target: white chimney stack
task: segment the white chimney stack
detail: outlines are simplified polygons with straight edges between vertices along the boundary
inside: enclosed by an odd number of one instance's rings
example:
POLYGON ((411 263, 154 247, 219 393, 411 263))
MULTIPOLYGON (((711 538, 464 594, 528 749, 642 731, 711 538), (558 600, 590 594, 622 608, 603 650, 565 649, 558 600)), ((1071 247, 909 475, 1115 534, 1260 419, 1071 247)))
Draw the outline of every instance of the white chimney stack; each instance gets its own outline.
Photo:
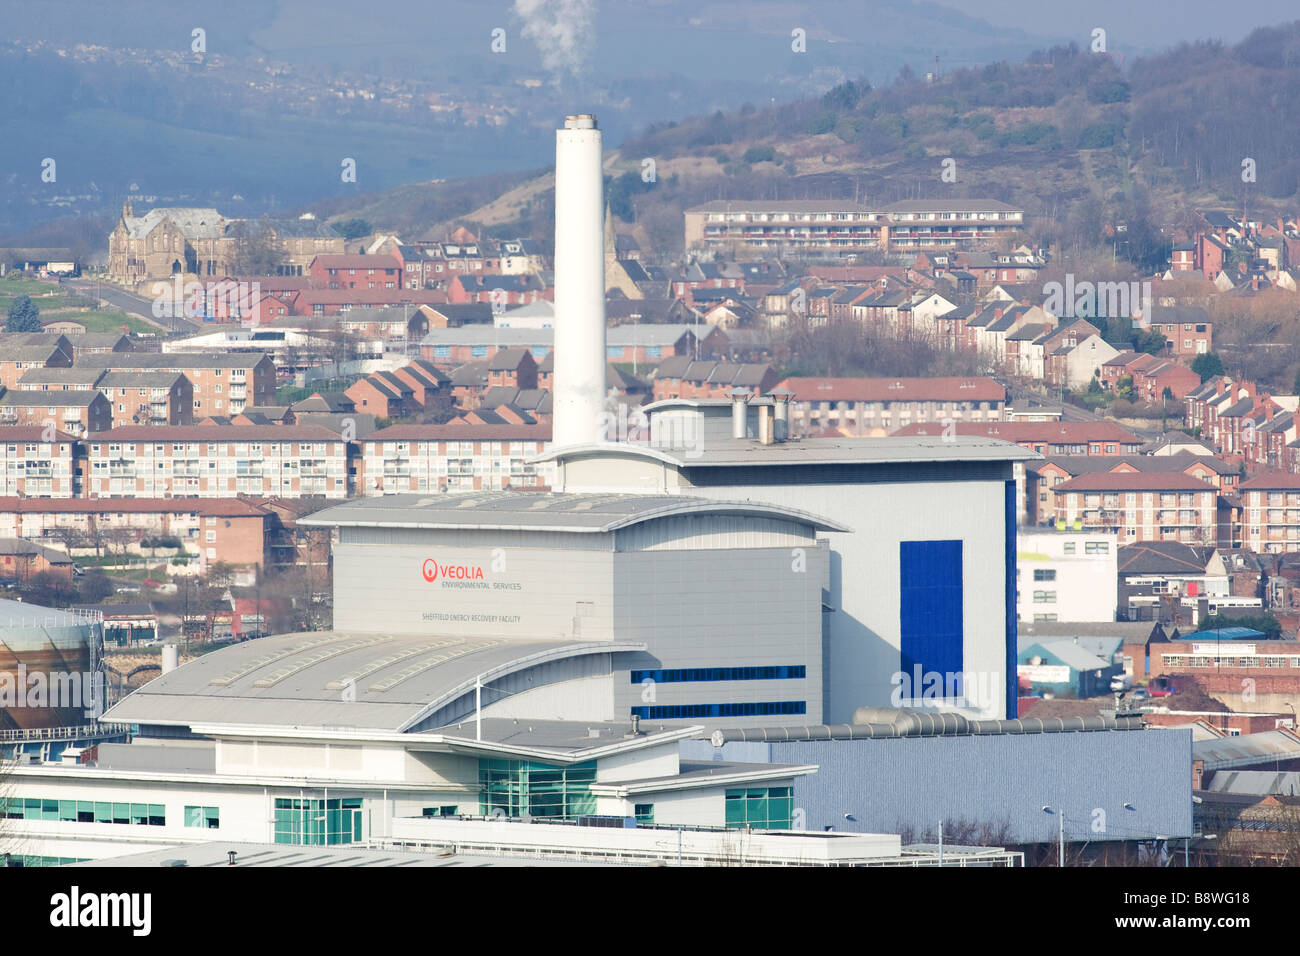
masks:
POLYGON ((554 448, 604 441, 603 417, 606 386, 606 354, 602 138, 592 114, 567 116, 564 127, 556 132, 555 336, 553 444, 554 448))

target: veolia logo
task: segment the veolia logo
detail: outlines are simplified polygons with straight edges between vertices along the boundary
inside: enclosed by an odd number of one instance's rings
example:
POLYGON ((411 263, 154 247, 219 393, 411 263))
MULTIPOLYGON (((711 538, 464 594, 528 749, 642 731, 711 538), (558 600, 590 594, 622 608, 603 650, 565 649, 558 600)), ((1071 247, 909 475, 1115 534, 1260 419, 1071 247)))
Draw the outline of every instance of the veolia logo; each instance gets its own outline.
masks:
POLYGON ((422 573, 425 580, 431 583, 437 580, 440 575, 445 579, 466 580, 480 580, 484 578, 482 566, 450 565, 445 564, 440 566, 434 559, 430 558, 423 562, 422 573))

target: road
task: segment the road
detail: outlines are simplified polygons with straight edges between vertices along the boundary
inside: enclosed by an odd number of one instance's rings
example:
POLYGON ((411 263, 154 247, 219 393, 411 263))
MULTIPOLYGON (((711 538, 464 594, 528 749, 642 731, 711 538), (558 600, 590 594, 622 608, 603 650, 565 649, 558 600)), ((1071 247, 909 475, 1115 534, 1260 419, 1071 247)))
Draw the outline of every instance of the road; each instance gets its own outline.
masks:
POLYGON ((128 314, 136 316, 169 332, 192 334, 201 327, 187 319, 168 316, 158 317, 154 315, 151 300, 108 284, 91 279, 81 279, 73 280, 65 279, 63 284, 75 290, 80 294, 105 301, 115 308, 128 314))

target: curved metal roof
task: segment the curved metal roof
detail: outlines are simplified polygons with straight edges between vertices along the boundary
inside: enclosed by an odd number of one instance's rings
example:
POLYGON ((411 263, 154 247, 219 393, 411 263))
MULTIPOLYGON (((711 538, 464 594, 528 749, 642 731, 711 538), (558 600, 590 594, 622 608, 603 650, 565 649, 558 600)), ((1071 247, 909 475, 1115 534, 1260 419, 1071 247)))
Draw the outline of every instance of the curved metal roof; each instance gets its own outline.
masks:
POLYGON ((326 631, 268 637, 233 645, 203 656, 153 680, 115 705, 102 718, 107 721, 178 726, 205 724, 339 728, 400 732, 472 689, 479 676, 486 682, 546 663, 596 654, 645 650, 643 643, 626 641, 580 642, 515 640, 434 635, 404 636, 326 631))
POLYGON ((796 509, 758 502, 722 501, 676 495, 483 492, 458 495, 393 495, 355 499, 318 512, 298 524, 321 526, 388 527, 575 532, 580 533, 607 533, 645 522, 669 517, 725 514, 782 519, 810 526, 821 531, 850 531, 842 524, 796 509))

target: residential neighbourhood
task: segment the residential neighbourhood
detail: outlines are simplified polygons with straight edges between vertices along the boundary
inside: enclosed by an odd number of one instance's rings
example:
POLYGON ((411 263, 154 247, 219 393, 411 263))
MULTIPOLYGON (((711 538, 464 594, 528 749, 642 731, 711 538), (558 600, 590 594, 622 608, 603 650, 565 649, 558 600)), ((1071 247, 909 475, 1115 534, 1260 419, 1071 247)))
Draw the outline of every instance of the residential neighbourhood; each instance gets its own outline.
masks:
POLYGON ((860 11, 783 4, 749 7, 518 2, 471 44, 464 11, 437 11, 437 44, 419 3, 363 12, 326 0, 320 11, 268 10, 255 31, 244 9, 190 34, 189 52, 152 48, 176 18, 126 26, 104 13, 103 44, 26 37, 43 12, 15 12, 0 63, 19 79, 11 118, 47 192, 6 169, 0 211, 23 221, 0 254, 0 860, 6 868, 130 865, 222 873, 235 866, 819 866, 888 867, 906 895, 919 866, 1075 868, 1093 883, 1078 933, 1147 905, 1143 879, 1105 889, 1089 869, 1300 865, 1300 166, 1289 159, 1299 25, 1251 30, 1256 10, 1214 11, 1241 36, 1205 41, 1200 0, 1165 16, 1168 38, 1137 36, 1135 10, 1084 36, 1056 12, 961 11, 949 0, 860 11), (94 699, 31 704, 8 693, 39 669, 89 675, 94 699), (128 165, 114 151, 138 125, 160 144, 128 165), (610 71, 632 35, 648 62, 610 71), (256 139, 264 150, 238 167, 228 150, 256 139), (51 146, 25 131, 68 127, 51 146))

